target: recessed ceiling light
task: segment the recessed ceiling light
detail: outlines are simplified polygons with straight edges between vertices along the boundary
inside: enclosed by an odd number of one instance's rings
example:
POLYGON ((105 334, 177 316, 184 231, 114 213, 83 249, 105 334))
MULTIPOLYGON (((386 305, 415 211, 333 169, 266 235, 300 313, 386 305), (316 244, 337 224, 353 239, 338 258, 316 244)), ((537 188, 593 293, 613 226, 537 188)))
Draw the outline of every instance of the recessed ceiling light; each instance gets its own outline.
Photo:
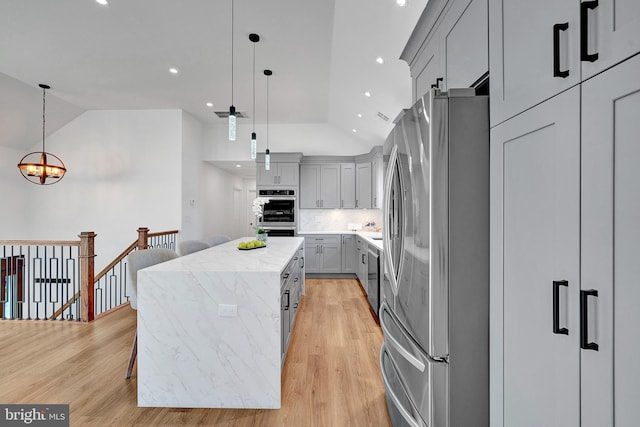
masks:
POLYGON ((108 1, 106 0, 96 0, 97 3, 101 5, 108 5, 108 1))
POLYGON ((363 117, 361 113, 358 113, 357 116, 358 118, 362 118, 363 117))
POLYGON ((352 132, 355 133, 358 131, 354 128, 353 130, 352 128, 352 132))
POLYGON ((213 104, 211 102, 207 102, 206 105, 208 107, 213 107, 213 104))
POLYGON ((401 6, 405 6, 407 2, 406 0, 396 0, 397 5, 401 6))
POLYGON ((179 71, 175 68, 171 68, 170 67, 169 72, 173 74, 177 74, 178 72, 179 71))
POLYGON ((241 168, 241 165, 240 164, 236 164, 235 167, 237 168, 241 168))
POLYGON ((367 97, 371 97, 371 93, 368 91, 367 91, 363 94, 367 97))
POLYGON ((377 56, 376 61, 378 64, 382 64, 384 63, 384 59, 382 57, 378 57, 377 56))

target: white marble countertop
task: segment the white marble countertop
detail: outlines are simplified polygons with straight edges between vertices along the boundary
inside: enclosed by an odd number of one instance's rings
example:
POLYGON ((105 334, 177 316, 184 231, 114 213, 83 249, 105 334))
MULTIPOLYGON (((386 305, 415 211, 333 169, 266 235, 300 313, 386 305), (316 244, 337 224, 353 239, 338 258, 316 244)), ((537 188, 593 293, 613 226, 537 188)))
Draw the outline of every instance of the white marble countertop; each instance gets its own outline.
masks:
POLYGON ((137 313, 138 351, 138 406, 147 407, 226 408, 281 408, 281 301, 280 274, 305 241, 300 237, 269 237, 266 248, 243 251, 237 249, 238 242, 254 238, 239 239, 138 271, 138 309, 137 313))
POLYGON ((374 239, 374 237, 382 238, 382 232, 364 231, 342 230, 332 230, 328 231, 324 230, 325 231, 299 231, 298 234, 299 236, 310 235, 355 235, 359 236, 365 240, 369 244, 375 247, 382 252, 383 249, 383 244, 382 240, 374 239))
POLYGON ((303 237, 269 237, 265 247, 249 250, 241 250, 237 248, 239 242, 244 241, 254 240, 254 237, 245 237, 184 256, 144 269, 148 271, 188 271, 225 272, 281 272, 285 267, 297 249, 303 242, 303 237))

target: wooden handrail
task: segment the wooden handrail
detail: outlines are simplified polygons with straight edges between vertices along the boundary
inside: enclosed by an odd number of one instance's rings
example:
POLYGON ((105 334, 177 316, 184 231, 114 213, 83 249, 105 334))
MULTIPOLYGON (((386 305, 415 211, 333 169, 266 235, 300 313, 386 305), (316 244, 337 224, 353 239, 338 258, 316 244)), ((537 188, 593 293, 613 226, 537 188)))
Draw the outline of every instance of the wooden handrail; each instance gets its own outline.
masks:
POLYGON ((179 230, 172 230, 168 231, 148 233, 148 237, 156 237, 164 235, 177 234, 179 233, 179 230))
POLYGON ((25 245, 26 246, 80 246, 81 241, 74 241, 52 240, 0 240, 0 245, 15 246, 25 245))
POLYGON ((94 282, 97 282, 105 275, 118 263, 122 260, 131 252, 135 249, 138 242, 137 240, 132 243, 99 273, 94 277, 94 282))

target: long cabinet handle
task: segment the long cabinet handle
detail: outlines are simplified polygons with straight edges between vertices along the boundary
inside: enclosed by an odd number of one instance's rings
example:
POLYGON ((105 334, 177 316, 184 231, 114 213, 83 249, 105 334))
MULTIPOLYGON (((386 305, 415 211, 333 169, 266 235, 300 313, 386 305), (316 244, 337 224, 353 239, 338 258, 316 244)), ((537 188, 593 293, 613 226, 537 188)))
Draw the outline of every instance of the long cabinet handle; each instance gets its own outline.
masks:
POLYGON ((569 26, 569 23, 563 23, 559 24, 554 24, 553 29, 553 55, 554 77, 558 77, 565 78, 569 76, 569 70, 560 70, 560 32, 568 30, 569 26))
POLYGON ((290 306, 290 291, 288 290, 286 290, 285 293, 287 297, 287 301, 286 305, 284 309, 287 310, 289 310, 290 306))
POLYGON ((560 321, 559 320, 559 287, 562 286, 568 287, 568 281, 564 280, 559 281, 553 281, 553 334, 561 334, 568 335, 570 331, 566 328, 561 328, 559 325, 560 321))
POLYGON ((599 347, 597 343, 593 342, 589 342, 588 333, 588 297, 591 296, 598 297, 598 291, 593 289, 588 290, 580 290, 580 316, 581 330, 580 345, 582 349, 598 351, 599 347))
POLYGON ((589 54, 588 49, 588 25, 589 21, 588 16, 589 15, 588 11, 594 9, 598 7, 598 0, 594 0, 590 1, 585 1, 580 4, 581 34, 581 61, 595 62, 598 58, 598 53, 589 54))

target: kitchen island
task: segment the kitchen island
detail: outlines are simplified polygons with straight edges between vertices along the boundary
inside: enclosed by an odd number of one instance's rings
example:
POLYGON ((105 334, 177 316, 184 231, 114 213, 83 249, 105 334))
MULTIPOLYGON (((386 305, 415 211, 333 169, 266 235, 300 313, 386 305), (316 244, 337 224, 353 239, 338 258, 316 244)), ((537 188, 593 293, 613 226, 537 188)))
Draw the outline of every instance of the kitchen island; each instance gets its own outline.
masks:
POLYGON ((253 408, 281 408, 281 374, 283 321, 281 307, 281 275, 294 259, 301 256, 304 239, 297 237, 270 237, 267 247, 244 251, 237 248, 239 242, 250 238, 236 240, 138 271, 138 406, 149 407, 253 408))

